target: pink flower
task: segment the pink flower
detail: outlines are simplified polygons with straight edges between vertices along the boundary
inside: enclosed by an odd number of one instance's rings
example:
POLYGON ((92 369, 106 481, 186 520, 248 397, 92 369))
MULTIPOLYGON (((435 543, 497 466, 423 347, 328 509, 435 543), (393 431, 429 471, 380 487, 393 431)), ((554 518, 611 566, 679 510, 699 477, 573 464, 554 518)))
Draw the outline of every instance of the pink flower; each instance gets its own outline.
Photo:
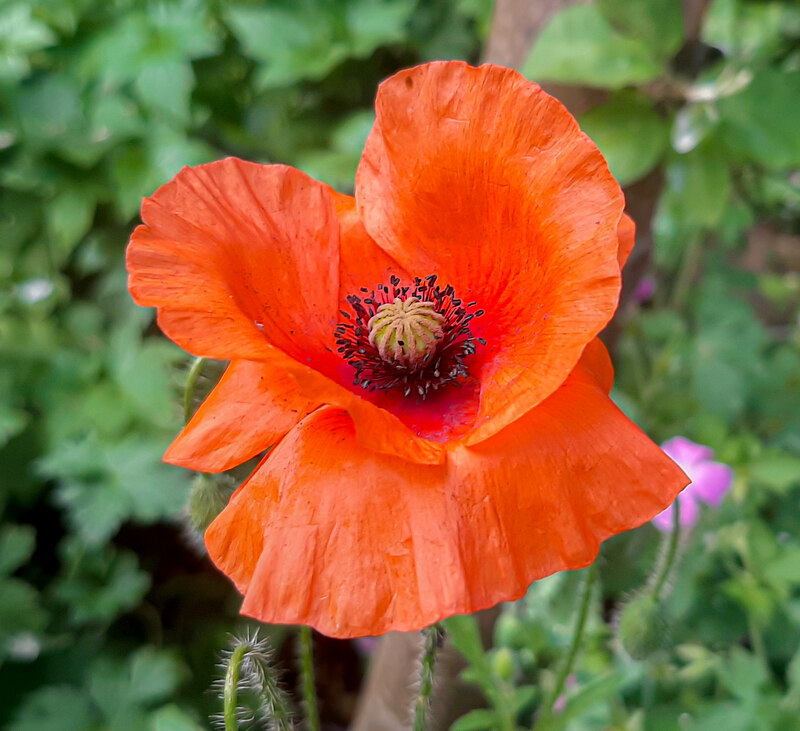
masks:
MULTIPOLYGON (((682 527, 693 527, 699 519, 700 507, 698 501, 702 501, 713 508, 717 508, 732 484, 733 472, 732 468, 722 463, 713 461, 714 451, 709 447, 695 443, 685 437, 677 436, 661 444, 663 451, 680 466, 693 482, 676 498, 680 501, 680 523, 682 527)), ((672 526, 672 514, 673 506, 669 506, 651 521, 660 531, 669 532, 672 526)))
POLYGON ((638 302, 643 304, 649 302, 652 298, 656 289, 656 281, 654 276, 650 275, 646 275, 638 283, 633 293, 633 298, 638 302))

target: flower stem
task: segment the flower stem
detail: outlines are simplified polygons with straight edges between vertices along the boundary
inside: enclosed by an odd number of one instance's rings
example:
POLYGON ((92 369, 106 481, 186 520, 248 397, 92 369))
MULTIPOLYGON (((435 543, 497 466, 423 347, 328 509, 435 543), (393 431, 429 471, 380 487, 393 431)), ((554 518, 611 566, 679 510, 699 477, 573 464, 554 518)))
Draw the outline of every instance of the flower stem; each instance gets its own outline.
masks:
POLYGON ((658 601, 661 597, 661 593, 672 571, 676 556, 679 542, 680 528, 680 501, 677 497, 673 503, 672 522, 671 532, 667 538, 666 549, 662 554, 662 558, 652 590, 653 596, 658 601))
POLYGON ((433 683, 437 650, 440 646, 445 632, 440 625, 435 624, 423 630, 423 652, 421 660, 420 681, 420 688, 415 702, 413 731, 425 731, 433 687, 433 683))
POLYGON ((242 643, 236 646, 232 652, 227 666, 224 684, 224 709, 223 714, 225 731, 237 731, 238 727, 237 706, 239 680, 242 663, 248 647, 242 643))
POLYGON ((194 360, 188 372, 184 387, 184 423, 188 423, 193 415, 193 400, 195 387, 198 379, 206 362, 205 358, 199 357, 194 360))
POLYGON ((555 703, 564 690, 566 680, 570 673, 581 645, 597 573, 597 560, 589 568, 583 588, 576 622, 567 656, 559 672, 552 692, 543 705, 542 711, 534 727, 538 726, 552 716, 555 703))
POLYGON ((316 694, 313 657, 313 649, 311 628, 307 626, 300 626, 300 647, 301 663, 302 691, 305 707, 306 720, 309 731, 320 731, 320 723, 316 694))

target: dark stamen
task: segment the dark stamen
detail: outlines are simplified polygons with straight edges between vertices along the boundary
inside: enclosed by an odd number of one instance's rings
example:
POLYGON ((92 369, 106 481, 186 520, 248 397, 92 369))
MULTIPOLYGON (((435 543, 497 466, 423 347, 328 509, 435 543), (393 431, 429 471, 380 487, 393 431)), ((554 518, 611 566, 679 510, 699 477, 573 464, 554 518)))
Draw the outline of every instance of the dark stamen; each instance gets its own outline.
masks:
MULTIPOLYGON (((359 290, 366 296, 350 295, 346 298, 354 313, 354 317, 342 310, 343 316, 352 322, 339 323, 335 330, 337 350, 355 370, 354 384, 369 390, 390 390, 398 387, 406 397, 413 395, 424 400, 431 391, 437 391, 445 385, 461 386, 468 374, 468 367, 464 360, 476 353, 476 343, 486 345, 485 339, 473 337, 469 324, 476 318, 484 315, 483 310, 471 311, 476 302, 465 304, 456 297, 454 288, 450 285, 442 288, 437 285, 438 275, 430 275, 424 278, 416 278, 413 286, 401 286, 399 277, 391 276, 389 285, 379 284, 373 292, 364 287, 359 290), (377 314, 380 307, 398 301, 405 302, 411 298, 429 303, 441 319, 440 330, 427 353, 411 362, 381 357, 377 347, 370 340, 370 319, 377 314)), ((398 338, 397 344, 402 348, 407 344, 398 338)))

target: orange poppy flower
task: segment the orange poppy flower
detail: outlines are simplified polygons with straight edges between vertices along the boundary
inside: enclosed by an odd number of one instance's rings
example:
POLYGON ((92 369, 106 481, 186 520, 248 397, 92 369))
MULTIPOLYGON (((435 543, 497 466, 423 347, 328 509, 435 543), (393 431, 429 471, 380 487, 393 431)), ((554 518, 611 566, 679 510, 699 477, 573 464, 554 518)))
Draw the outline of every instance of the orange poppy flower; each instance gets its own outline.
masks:
POLYGON ((184 170, 142 204, 142 219, 127 250, 130 292, 140 305, 157 307, 159 327, 177 344, 196 355, 232 361, 222 379, 169 449, 166 461, 207 472, 227 470, 275 445, 205 533, 210 557, 244 594, 242 613, 270 623, 306 623, 331 636, 347 637, 421 628, 445 617, 520 598, 534 579, 590 564, 604 539, 648 521, 671 503, 688 480, 676 465, 615 407, 608 395, 614 371, 598 335, 618 306, 621 267, 633 244, 633 224, 623 213, 624 197, 598 150, 560 103, 511 69, 438 61, 398 73, 379 87, 374 125, 357 172, 355 198, 342 195, 290 167, 227 160, 184 170))

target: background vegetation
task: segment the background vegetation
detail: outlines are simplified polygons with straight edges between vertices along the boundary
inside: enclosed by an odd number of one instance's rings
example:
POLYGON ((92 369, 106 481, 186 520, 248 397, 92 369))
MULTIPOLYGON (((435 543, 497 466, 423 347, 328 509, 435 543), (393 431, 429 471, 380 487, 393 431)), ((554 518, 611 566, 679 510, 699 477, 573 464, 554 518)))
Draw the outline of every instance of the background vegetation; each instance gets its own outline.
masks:
MULTIPOLYGON (((134 307, 126 292, 123 251, 141 200, 183 166, 231 155, 295 165, 345 191, 350 190, 378 82, 396 69, 434 58, 478 59, 492 19, 491 0, 0 0, 0 712, 0 726, 15 731, 189 731, 204 728, 219 703, 207 691, 228 632, 241 625, 236 593, 209 567, 182 517, 192 475, 160 463, 161 454, 182 423, 181 390, 189 360, 153 327, 151 312, 134 307)), ((680 433, 713 448, 736 472, 734 489, 682 542, 680 565, 666 604, 672 644, 641 663, 627 657, 614 637, 614 617, 651 571, 660 535, 649 525, 607 543, 600 560, 600 588, 590 609, 588 644, 578 660, 564 708, 546 728, 593 729, 797 729, 800 704, 800 188, 800 10, 792 0, 713 0, 697 42, 685 43, 678 0, 602 0, 562 11, 541 32, 522 71, 530 78, 605 89, 604 103, 580 118, 623 183, 634 183, 660 167, 665 180, 655 213, 651 295, 642 290, 624 311, 624 330, 616 345, 616 401, 658 442, 680 433)), ((483 651, 470 618, 450 622, 451 636, 471 662, 466 677, 481 687, 490 706, 459 721, 459 731, 529 724, 567 646, 580 574, 564 574, 536 584, 526 599, 506 608, 495 629, 495 648, 483 651)), ((319 644, 323 714, 330 724, 346 725, 362 671, 349 643, 319 644)), ((282 661, 292 664, 291 643, 272 633, 282 661)))

